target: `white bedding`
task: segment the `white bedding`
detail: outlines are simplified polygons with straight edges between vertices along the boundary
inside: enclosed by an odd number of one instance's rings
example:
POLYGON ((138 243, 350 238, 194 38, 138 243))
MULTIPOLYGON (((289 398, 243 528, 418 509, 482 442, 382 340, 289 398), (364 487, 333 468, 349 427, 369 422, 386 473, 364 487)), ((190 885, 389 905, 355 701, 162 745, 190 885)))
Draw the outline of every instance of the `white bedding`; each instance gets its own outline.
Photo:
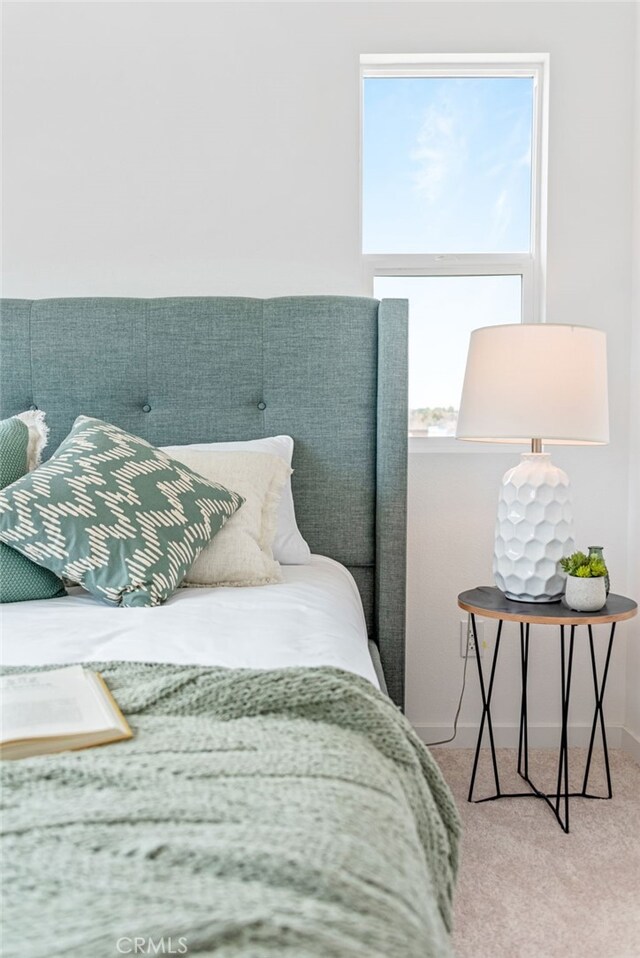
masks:
POLYGON ((312 556, 311 565, 282 567, 284 581, 280 584, 258 587, 199 589, 180 589, 164 605, 153 608, 115 608, 76 588, 65 598, 5 604, 0 607, 1 661, 6 666, 23 666, 121 660, 254 668, 330 665, 364 676, 379 688, 368 647, 367 634, 360 597, 352 575, 341 565, 328 557, 312 556))

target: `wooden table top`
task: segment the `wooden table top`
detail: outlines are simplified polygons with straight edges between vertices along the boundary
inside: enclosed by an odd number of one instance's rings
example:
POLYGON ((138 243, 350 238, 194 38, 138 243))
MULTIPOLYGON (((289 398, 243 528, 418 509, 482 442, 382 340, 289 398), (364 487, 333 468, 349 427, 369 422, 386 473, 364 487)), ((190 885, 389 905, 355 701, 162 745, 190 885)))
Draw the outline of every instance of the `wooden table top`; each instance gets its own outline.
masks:
POLYGON ((608 595, 606 603, 602 609, 596 612, 578 612, 567 607, 563 602, 543 603, 520 602, 509 599, 498 588, 491 586, 481 586, 461 593, 458 597, 458 606, 468 612, 484 617, 535 624, 578 625, 596 625, 617 622, 632 618, 637 614, 638 608, 637 603, 632 599, 612 593, 608 595))

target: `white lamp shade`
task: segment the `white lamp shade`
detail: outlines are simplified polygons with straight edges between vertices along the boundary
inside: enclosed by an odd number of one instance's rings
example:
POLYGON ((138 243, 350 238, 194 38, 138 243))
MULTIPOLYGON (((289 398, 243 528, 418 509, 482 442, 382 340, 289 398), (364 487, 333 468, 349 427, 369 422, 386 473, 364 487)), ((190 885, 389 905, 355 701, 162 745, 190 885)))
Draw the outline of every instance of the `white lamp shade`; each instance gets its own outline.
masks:
POLYGON ((527 443, 534 437, 546 443, 581 444, 600 444, 609 442, 606 336, 603 331, 583 326, 548 324, 518 324, 486 327, 473 331, 471 336, 456 435, 458 439, 512 443, 527 443))

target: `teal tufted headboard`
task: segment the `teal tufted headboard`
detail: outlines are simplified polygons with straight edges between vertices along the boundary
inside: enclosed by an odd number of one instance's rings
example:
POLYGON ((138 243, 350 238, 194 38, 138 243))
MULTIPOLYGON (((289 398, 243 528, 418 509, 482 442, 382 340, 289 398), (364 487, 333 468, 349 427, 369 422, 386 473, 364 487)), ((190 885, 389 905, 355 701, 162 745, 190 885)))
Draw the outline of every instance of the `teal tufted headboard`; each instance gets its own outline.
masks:
POLYGON ((314 552, 333 557, 351 569, 360 589, 371 636, 378 646, 390 695, 401 706, 404 698, 407 386, 407 301, 341 297, 295 297, 271 299, 184 297, 165 299, 105 299, 2 300, 0 332, 0 419, 34 406, 45 410, 51 431, 49 450, 53 452, 79 414, 93 415, 114 423, 158 445, 246 439, 287 433, 295 438, 293 489, 299 527, 314 552))

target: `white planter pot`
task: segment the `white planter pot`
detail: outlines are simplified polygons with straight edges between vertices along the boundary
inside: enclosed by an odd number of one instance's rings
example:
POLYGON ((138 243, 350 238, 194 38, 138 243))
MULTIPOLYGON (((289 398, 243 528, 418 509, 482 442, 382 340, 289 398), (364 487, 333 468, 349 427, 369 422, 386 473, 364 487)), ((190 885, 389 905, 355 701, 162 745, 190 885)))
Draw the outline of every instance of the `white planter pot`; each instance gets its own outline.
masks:
POLYGON ((600 610, 606 603, 606 588, 605 577, 582 578, 575 576, 567 576, 566 582, 565 601, 567 606, 575 611, 588 612, 594 612, 600 610))

